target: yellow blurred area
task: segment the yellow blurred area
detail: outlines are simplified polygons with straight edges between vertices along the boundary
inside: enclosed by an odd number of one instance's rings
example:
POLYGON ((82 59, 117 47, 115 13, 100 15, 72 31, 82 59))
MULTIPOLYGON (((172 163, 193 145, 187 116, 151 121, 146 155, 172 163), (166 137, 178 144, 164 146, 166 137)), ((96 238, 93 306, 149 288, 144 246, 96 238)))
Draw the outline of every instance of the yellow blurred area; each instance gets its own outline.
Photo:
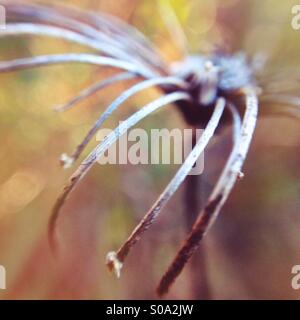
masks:
POLYGON ((0 187, 0 201, 1 205, 0 212, 0 220, 5 214, 15 213, 23 209, 33 201, 37 197, 44 187, 43 174, 36 172, 23 170, 25 171, 19 171, 14 174, 4 183, 0 187))

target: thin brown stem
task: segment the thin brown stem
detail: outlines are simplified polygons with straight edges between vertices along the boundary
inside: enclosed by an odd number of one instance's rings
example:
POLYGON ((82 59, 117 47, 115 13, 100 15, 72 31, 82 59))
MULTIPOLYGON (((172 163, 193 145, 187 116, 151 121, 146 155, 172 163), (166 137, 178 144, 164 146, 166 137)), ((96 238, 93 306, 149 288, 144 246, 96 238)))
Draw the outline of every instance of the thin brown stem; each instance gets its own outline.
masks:
MULTIPOLYGON (((191 290, 191 298, 199 300, 206 300, 210 299, 210 288, 208 275, 208 271, 206 260, 207 253, 203 242, 199 247, 198 251, 193 258, 191 262, 189 271, 189 275, 191 290), (200 274, 200 276, 195 276, 196 274, 200 274)), ((184 208, 184 216, 186 227, 187 232, 191 229, 197 217, 199 211, 204 200, 204 192, 203 173, 200 175, 188 175, 185 182, 184 189, 185 187, 183 200, 184 208)), ((196 142, 196 136, 194 133, 192 142, 194 146, 196 142)))
POLYGON ((91 140, 108 117, 116 110, 127 100, 131 97, 140 92, 146 89, 157 86, 162 85, 172 85, 178 89, 186 89, 186 83, 182 80, 178 78, 174 77, 160 77, 156 78, 150 79, 138 83, 134 85, 124 92, 112 102, 96 121, 86 135, 83 140, 76 148, 71 157, 67 158, 69 164, 73 164, 80 156, 87 145, 91 140))
POLYGON ((217 217, 220 211, 232 190, 238 177, 241 176, 241 170, 252 139, 257 119, 258 105, 257 97, 254 90, 249 88, 245 91, 246 97, 246 109, 241 130, 240 137, 235 143, 228 161, 209 199, 207 204, 201 212, 193 227, 191 232, 168 269, 162 278, 157 290, 158 294, 161 296, 167 293, 171 285, 181 272, 183 268, 190 258, 198 248, 200 242, 213 224, 217 217))
POLYGON ((87 98, 104 89, 111 85, 112 85, 120 81, 131 79, 136 77, 133 74, 129 73, 119 73, 119 74, 109 77, 85 89, 66 103, 62 105, 58 106, 57 106, 53 109, 58 112, 63 112, 68 110, 74 106, 81 102, 87 98))
POLYGON ((20 59, 5 61, 0 61, 0 72, 8 72, 44 66, 66 63, 75 63, 90 64, 94 65, 110 67, 125 70, 147 78, 152 76, 137 66, 129 62, 112 58, 94 55, 92 54, 67 53, 69 54, 64 54, 46 55, 20 59))
POLYGON ((103 53, 108 56, 129 61, 134 62, 133 56, 128 55, 125 51, 120 49, 115 46, 105 42, 93 39, 61 27, 57 27, 49 26, 41 24, 23 23, 7 24, 5 29, 0 31, 0 36, 11 36, 26 35, 45 36, 53 38, 62 39, 66 40, 83 45, 103 53))
POLYGON ((165 67, 159 56, 154 52, 153 47, 142 34, 124 22, 119 21, 117 18, 99 13, 95 14, 87 11, 79 10, 74 7, 61 6, 57 4, 53 7, 14 1, 2 1, 5 6, 8 18, 12 18, 15 20, 24 20, 32 22, 45 23, 52 26, 58 26, 73 31, 98 42, 100 44, 110 46, 117 55, 121 54, 131 61, 133 60, 141 65, 148 65, 150 68, 155 67, 165 74, 165 67))
POLYGON ((212 137, 223 113, 225 105, 225 100, 221 97, 217 103, 215 109, 211 118, 207 125, 207 126, 194 148, 185 160, 183 164, 177 172, 176 174, 148 212, 129 237, 116 253, 110 252, 107 257, 107 264, 109 268, 119 274, 120 272, 119 268, 123 263, 132 247, 138 242, 145 231, 151 226, 167 203, 180 186, 207 145, 212 137))
POLYGON ((125 121, 120 124, 112 133, 107 136, 105 140, 96 147, 81 164, 71 177, 55 204, 49 221, 49 229, 48 227, 50 245, 55 252, 57 245, 55 235, 56 223, 62 208, 67 198, 77 185, 79 182, 87 173, 108 148, 133 126, 146 117, 157 110, 171 103, 181 100, 190 100, 190 96, 188 94, 181 92, 174 92, 158 99, 148 104, 132 115, 125 121))

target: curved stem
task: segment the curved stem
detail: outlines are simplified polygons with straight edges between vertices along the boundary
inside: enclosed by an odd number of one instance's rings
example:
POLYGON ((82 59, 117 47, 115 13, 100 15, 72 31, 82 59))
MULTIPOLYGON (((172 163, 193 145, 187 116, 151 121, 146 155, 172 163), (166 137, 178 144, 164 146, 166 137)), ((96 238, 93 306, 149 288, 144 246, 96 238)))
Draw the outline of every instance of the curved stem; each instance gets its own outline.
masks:
POLYGON ((162 71, 166 71, 166 67, 160 57, 155 50, 153 44, 144 34, 134 27, 118 18, 107 13, 101 12, 94 13, 73 7, 65 7, 58 6, 57 9, 59 9, 66 15, 75 19, 79 17, 83 21, 97 30, 108 35, 110 39, 132 53, 137 54, 145 60, 152 62, 150 63, 162 71))
POLYGON ((152 49, 153 48, 146 39, 136 30, 125 23, 121 23, 118 19, 99 13, 95 14, 76 9, 78 8, 68 6, 68 7, 56 4, 54 8, 46 6, 41 6, 36 4, 22 3, 7 1, 3 1, 7 12, 7 16, 19 19, 28 19, 32 22, 35 21, 63 27, 77 32, 88 37, 98 41, 100 43, 106 43, 126 53, 127 57, 137 60, 144 65, 151 61, 153 65, 161 71, 165 71, 165 67, 160 58, 152 49), (139 34, 138 40, 134 41, 139 34), (130 45, 134 42, 135 46, 130 45))
MULTIPOLYGON (((212 137, 223 113, 225 105, 225 99, 219 98, 212 116, 199 140, 171 181, 142 220, 134 230, 130 236, 117 252, 116 254, 109 253, 107 257, 115 257, 112 259, 107 258, 107 263, 110 269, 114 269, 121 264, 116 264, 117 259, 122 265, 130 250, 140 239, 143 234, 153 223, 167 203, 180 186, 207 145, 212 137)), ((114 271, 118 272, 120 271, 116 270, 114 271)))
MULTIPOLYGON (((206 247, 204 242, 199 247, 197 252, 190 263, 189 274, 190 298, 197 300, 209 300, 211 296, 210 282, 209 275, 209 270, 207 266, 207 252, 206 247)), ((197 217, 197 215, 201 207, 204 202, 204 193, 205 185, 203 182, 204 171, 201 175, 188 175, 185 182, 184 187, 183 207, 184 213, 184 218, 186 227, 184 229, 187 233, 191 229, 197 217)))
POLYGON ((116 75, 114 75, 99 82, 87 88, 80 92, 77 96, 73 97, 70 101, 62 105, 55 108, 56 111, 61 112, 67 111, 75 105, 87 98, 100 91, 111 85, 115 84, 117 82, 135 78, 134 74, 124 72, 126 73, 120 73, 116 75))
POLYGON ((57 6, 57 9, 52 8, 47 6, 43 6, 35 4, 25 3, 10 1, 3 1, 5 5, 7 16, 19 19, 27 19, 31 21, 47 23, 47 24, 59 26, 75 31, 88 37, 102 41, 104 41, 118 45, 117 43, 116 43, 106 35, 89 24, 75 17, 71 17, 70 15, 66 14, 69 10, 66 8, 57 6))
POLYGON ((54 38, 63 39, 82 45, 87 46, 91 48, 104 53, 109 56, 116 58, 125 60, 133 62, 137 60, 131 55, 127 54, 124 50, 120 49, 114 45, 109 44, 103 41, 95 40, 85 36, 69 30, 63 28, 45 25, 41 24, 25 23, 7 23, 6 28, 0 31, 0 36, 17 35, 35 35, 46 36, 54 38))
POLYGON ((87 173, 96 162, 113 143, 130 128, 149 115, 162 107, 174 102, 181 100, 190 100, 190 96, 188 94, 180 92, 175 92, 160 98, 148 104, 128 118, 128 119, 120 124, 112 133, 108 135, 104 141, 97 146, 81 164, 75 172, 70 178, 68 184, 64 187, 63 191, 57 200, 52 211, 52 214, 49 221, 49 239, 51 247, 55 250, 56 246, 55 235, 55 230, 57 219, 61 210, 61 209, 69 195, 77 185, 78 183, 87 173))
POLYGON ((183 268, 198 247, 200 242, 213 224, 233 188, 238 177, 241 176, 241 170, 251 142, 256 124, 258 108, 258 103, 256 94, 254 90, 250 88, 246 90, 246 110, 239 138, 235 141, 233 149, 225 167, 205 207, 200 213, 189 235, 165 274, 162 278, 157 290, 158 294, 161 296, 167 293, 169 288, 181 272, 183 268))
POLYGON ((135 85, 130 88, 124 92, 117 98, 112 102, 104 112, 97 120, 87 134, 83 140, 77 147, 73 154, 69 159, 70 164, 75 162, 79 157, 86 146, 91 140, 101 126, 108 117, 122 104, 131 97, 136 94, 148 88, 160 85, 173 85, 179 88, 176 89, 186 89, 186 83, 182 80, 178 78, 174 77, 163 77, 161 78, 157 78, 146 80, 135 85))
POLYGON ((106 66, 126 70, 146 78, 152 76, 132 63, 116 59, 100 56, 89 54, 82 54, 70 53, 68 54, 63 54, 51 55, 39 56, 33 57, 0 62, 0 72, 7 72, 43 66, 65 63, 72 63, 72 62, 102 66, 106 66))

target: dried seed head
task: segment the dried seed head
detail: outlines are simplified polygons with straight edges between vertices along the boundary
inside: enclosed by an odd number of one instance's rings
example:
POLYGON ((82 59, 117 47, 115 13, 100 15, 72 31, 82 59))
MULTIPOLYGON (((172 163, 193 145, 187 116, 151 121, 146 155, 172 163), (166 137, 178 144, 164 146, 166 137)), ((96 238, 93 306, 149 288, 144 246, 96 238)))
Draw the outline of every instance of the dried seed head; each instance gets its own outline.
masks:
POLYGON ((239 53, 232 55, 213 54, 209 56, 189 56, 181 63, 177 63, 172 66, 172 71, 174 75, 182 78, 189 83, 190 87, 189 90, 194 99, 194 103, 201 107, 202 106, 209 106, 215 104, 218 97, 223 96, 230 97, 238 96, 240 89, 254 84, 251 65, 244 54, 239 53))

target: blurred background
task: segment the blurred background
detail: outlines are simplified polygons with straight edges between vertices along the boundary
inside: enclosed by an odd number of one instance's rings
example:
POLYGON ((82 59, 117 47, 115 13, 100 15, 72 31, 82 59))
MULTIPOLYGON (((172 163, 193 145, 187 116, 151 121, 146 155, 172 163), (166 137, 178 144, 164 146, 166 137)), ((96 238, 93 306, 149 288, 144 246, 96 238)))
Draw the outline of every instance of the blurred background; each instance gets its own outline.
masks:
MULTIPOLYGON (((0 292, 0 299, 156 299, 155 289, 161 276, 177 251, 187 232, 185 225, 184 186, 178 191, 156 223, 132 251, 124 267, 121 279, 117 279, 105 269, 105 257, 107 252, 118 248, 148 209, 176 171, 176 166, 159 165, 143 166, 118 165, 95 166, 78 187, 64 208, 59 224, 63 253, 59 260, 51 256, 46 236, 48 220, 53 203, 73 170, 61 170, 58 159, 62 153, 72 151, 104 108, 127 86, 117 85, 93 97, 66 113, 54 113, 53 107, 66 101, 87 86, 107 76, 110 72, 89 66, 72 64, 48 67, 0 75, 0 261, 7 271, 7 290, 0 292)), ((279 117, 262 117, 259 121, 253 144, 244 168, 245 178, 239 182, 214 227, 202 243, 200 257, 196 256, 180 276, 167 297, 175 299, 300 299, 300 292, 291 288, 291 267, 300 263, 300 170, 300 132, 298 119, 279 117)), ((190 53, 205 53, 219 47, 232 51, 244 50, 250 56, 262 52, 270 57, 266 68, 296 66, 300 61, 300 32, 291 28, 291 8, 298 1, 218 0, 169 0, 186 35, 190 53)), ((134 0, 70 0, 50 2, 69 4, 94 11, 103 11, 117 16, 135 26, 151 39, 164 59, 168 61, 177 61, 182 55, 181 48, 168 29, 164 15, 166 1, 134 0)), ((85 48, 59 40, 29 36, 0 39, 0 60, 50 53, 85 52, 85 48)), ((205 171, 201 177, 202 199, 212 188, 228 154, 229 146, 228 134, 224 129, 205 153, 205 171)), ((174 107, 174 112, 158 112, 142 122, 141 128, 183 128, 187 127, 174 107)), ((129 114, 158 95, 156 91, 149 90, 131 100, 106 123, 106 127, 112 128, 129 114)), ((95 145, 93 140, 85 154, 95 145)))

